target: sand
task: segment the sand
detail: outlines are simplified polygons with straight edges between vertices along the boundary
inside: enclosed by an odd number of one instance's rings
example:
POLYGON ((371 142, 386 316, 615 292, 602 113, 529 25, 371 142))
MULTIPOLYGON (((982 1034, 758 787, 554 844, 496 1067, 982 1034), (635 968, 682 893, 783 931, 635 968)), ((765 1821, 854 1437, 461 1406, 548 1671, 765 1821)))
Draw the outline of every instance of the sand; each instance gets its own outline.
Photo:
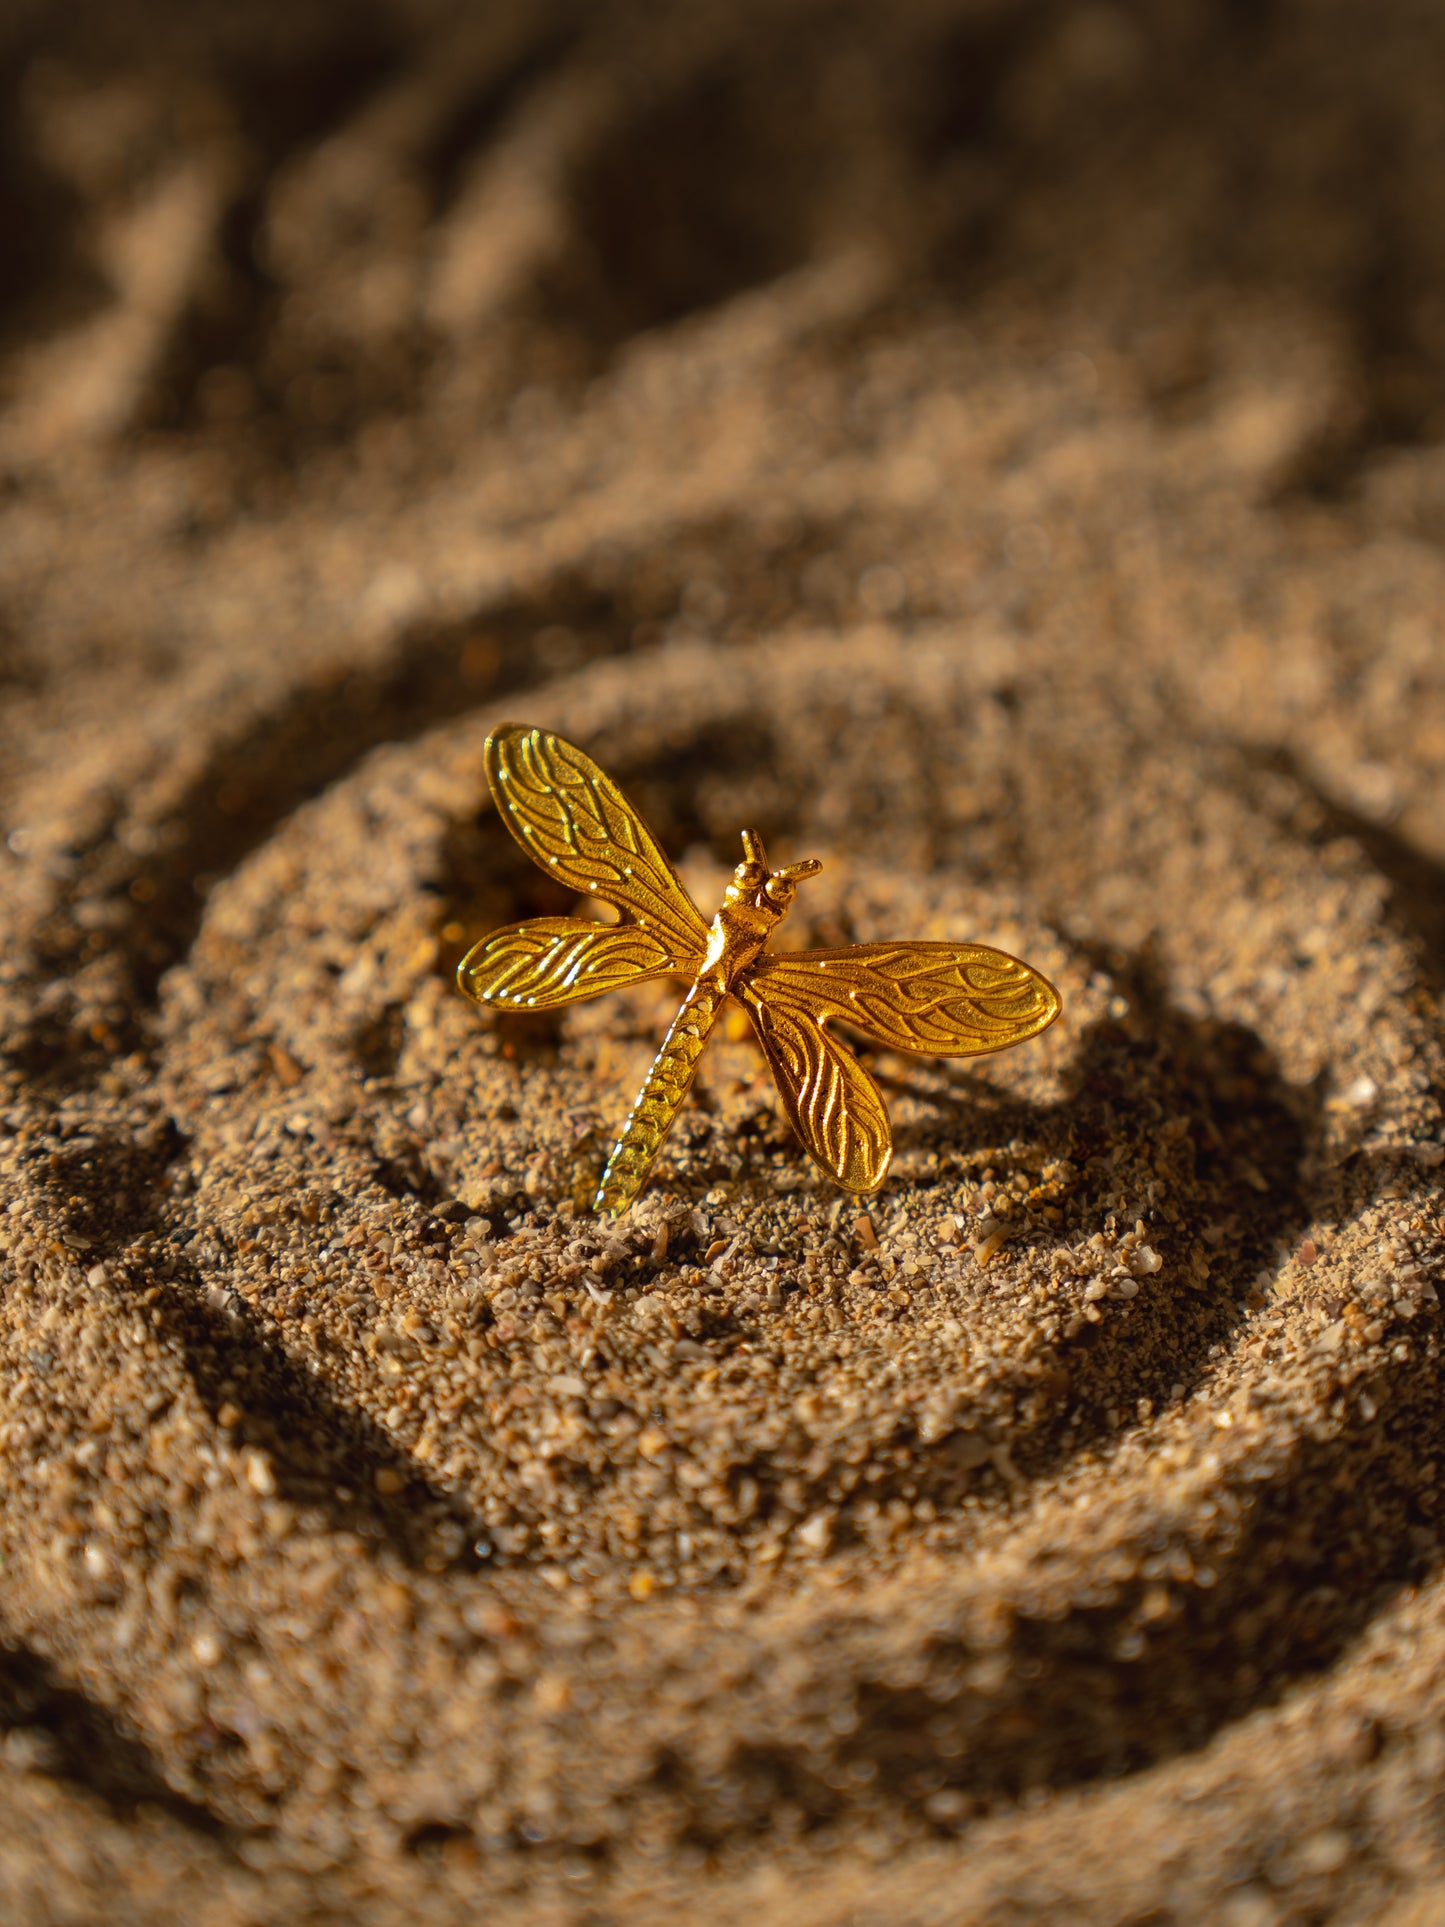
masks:
POLYGON ((426 6, 96 4, 18 12, 0 32, 7 100, 2 228, 14 284, 0 350, 0 1010, 0 1890, 14 1922, 784 1924, 790 1927, 1437 1921, 1445 1911, 1440 1334, 1445 835, 1444 27, 1426 8, 969 5, 426 6), (481 745, 501 719, 541 723, 586 746, 629 790, 709 913, 749 824, 779 862, 819 856, 783 939, 972 938, 1024 955, 1061 987, 1064 1019, 1026 1047, 969 1064, 870 1051, 898 1142, 886 1189, 861 1204, 818 1175, 789 1134, 744 1023, 723 1025, 643 1199, 613 1224, 585 1201, 677 998, 656 982, 552 1018, 490 1017, 455 992, 456 960, 508 918, 574 908, 511 845, 488 801, 481 745))

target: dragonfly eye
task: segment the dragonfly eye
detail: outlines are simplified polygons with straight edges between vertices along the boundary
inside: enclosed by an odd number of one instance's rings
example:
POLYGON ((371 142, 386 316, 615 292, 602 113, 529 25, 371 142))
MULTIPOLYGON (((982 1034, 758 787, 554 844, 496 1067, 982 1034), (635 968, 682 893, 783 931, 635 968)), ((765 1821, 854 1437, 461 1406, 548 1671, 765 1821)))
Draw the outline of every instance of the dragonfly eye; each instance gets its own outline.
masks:
POLYGON ((793 880, 781 874, 773 874, 764 887, 764 894, 770 904, 780 910, 786 910, 792 902, 796 893, 796 885, 793 880))
POLYGON ((744 861, 735 868, 733 881, 739 891, 751 894, 763 887, 768 877, 768 871, 764 865, 754 861, 744 861))

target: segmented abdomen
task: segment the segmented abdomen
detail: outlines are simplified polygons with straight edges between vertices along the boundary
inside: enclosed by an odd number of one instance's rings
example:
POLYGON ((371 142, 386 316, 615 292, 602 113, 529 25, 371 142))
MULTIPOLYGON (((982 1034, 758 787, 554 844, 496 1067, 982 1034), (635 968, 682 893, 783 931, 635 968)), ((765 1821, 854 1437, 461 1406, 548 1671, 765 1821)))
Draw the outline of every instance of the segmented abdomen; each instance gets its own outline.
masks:
POLYGON ((710 985, 694 984, 675 1017, 608 1161, 593 1202, 596 1210, 615 1216, 628 1207, 644 1184, 662 1141, 682 1105, 726 993, 710 985))

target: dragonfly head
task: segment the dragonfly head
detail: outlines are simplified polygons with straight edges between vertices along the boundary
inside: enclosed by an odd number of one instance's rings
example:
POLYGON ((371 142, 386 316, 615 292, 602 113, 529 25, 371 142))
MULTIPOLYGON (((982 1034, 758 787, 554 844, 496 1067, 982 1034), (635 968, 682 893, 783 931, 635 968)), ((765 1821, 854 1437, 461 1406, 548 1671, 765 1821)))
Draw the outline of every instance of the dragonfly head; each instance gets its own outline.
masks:
POLYGON ((726 891, 726 902, 736 905, 746 903, 780 918, 786 914, 792 903, 799 881, 817 874, 822 866, 817 859, 808 859, 779 870, 770 870, 761 837, 757 832, 744 830, 742 834, 745 858, 736 868, 726 891))

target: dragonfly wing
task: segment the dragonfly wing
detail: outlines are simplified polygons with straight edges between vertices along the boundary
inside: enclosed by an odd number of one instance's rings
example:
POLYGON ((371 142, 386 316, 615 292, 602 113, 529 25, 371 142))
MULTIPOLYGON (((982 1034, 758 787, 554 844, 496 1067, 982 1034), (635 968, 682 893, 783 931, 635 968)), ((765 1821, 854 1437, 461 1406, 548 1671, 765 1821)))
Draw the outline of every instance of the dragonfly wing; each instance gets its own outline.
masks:
POLYGON ((497 930, 473 947, 458 966, 459 986, 484 1006, 512 1010, 550 1010, 596 996, 624 985, 674 970, 672 952, 651 932, 628 922, 611 927, 571 918, 535 918, 497 930))
POLYGON ((585 753, 553 734, 521 725, 503 725, 491 733, 484 749, 488 779, 500 814, 515 838, 542 869, 579 892, 606 901, 659 941, 680 974, 695 974, 707 945, 708 926, 653 837, 617 786, 585 753))
POLYGON ((847 1189, 860 1192, 873 1191, 883 1182, 892 1153, 891 1131, 884 1101, 874 1081, 845 1044, 829 1034, 815 1015, 790 998, 769 996, 751 977, 734 986, 736 994, 744 1001, 771 1069, 788 1118, 810 1156, 847 1189))
POLYGON ((1029 966, 1004 952, 978 945, 919 941, 764 955, 752 965, 749 976, 761 1001, 810 1013, 817 1022, 841 1022, 894 1049, 938 1055, 974 1055, 1003 1049, 1040 1033, 1059 1015, 1062 1000, 1052 984, 1029 966))

